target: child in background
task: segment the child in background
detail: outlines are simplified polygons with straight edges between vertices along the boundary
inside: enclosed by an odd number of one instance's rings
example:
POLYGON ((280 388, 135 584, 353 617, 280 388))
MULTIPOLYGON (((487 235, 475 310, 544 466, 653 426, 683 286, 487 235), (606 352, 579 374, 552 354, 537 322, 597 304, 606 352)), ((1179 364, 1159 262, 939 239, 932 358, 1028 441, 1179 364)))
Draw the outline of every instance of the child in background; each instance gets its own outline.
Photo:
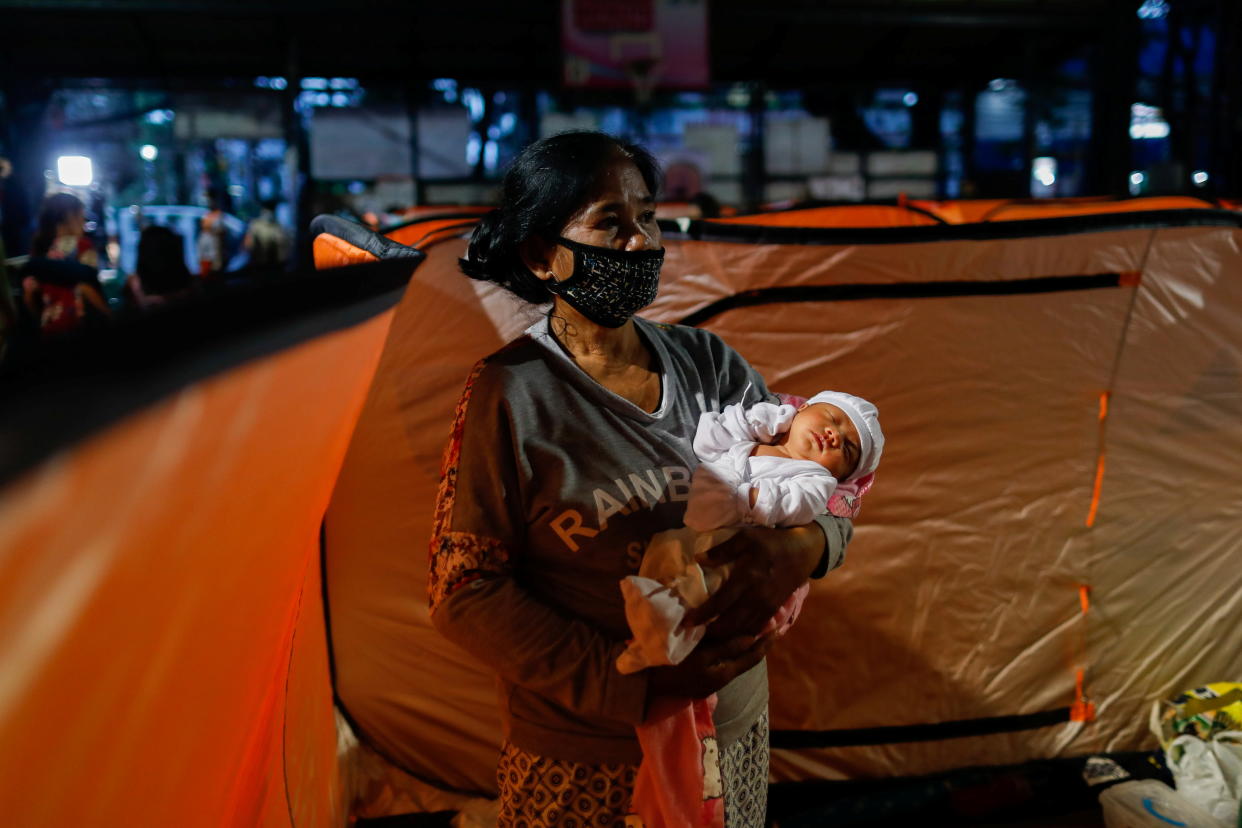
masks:
MULTIPOLYGON (((746 525, 799 526, 818 515, 857 516, 862 495, 870 489, 885 443, 875 406, 864 399, 840 392, 824 391, 797 405, 761 403, 745 408, 739 403, 701 415, 693 446, 701 462, 693 477, 685 520, 688 529, 659 533, 648 545, 638 574, 622 581, 627 619, 635 638, 616 664, 623 674, 651 666, 680 663, 705 635, 705 625, 685 630, 681 624, 687 609, 700 605, 728 575, 727 566, 701 566, 696 559, 746 525)), ((646 721, 637 728, 644 758, 635 785, 634 808, 649 826, 715 826, 724 824, 713 716, 715 696, 702 700, 660 699, 653 703, 646 721)), ((809 587, 805 584, 790 597, 764 629, 763 635, 783 635, 795 620, 809 587)))

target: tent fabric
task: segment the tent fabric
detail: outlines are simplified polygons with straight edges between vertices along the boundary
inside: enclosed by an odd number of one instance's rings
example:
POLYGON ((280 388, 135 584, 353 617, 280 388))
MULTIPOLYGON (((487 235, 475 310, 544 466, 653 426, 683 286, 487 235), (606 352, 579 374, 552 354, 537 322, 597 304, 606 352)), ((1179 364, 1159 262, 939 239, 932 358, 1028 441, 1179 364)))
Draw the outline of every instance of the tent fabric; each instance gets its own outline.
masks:
POLYGON ((767 226, 813 227, 886 227, 934 225, 944 223, 935 212, 901 205, 869 204, 854 204, 783 210, 711 220, 723 224, 757 224, 767 226))
POLYGON ((466 215, 444 217, 440 216, 422 220, 417 220, 403 225, 388 232, 388 238, 405 245, 417 248, 429 247, 439 241, 468 233, 477 222, 477 217, 466 215))
POLYGON ((243 294, 250 304, 174 308, 103 337, 84 340, 36 365, 36 374, 7 377, 4 402, 4 486, 0 491, 0 661, 0 812, 10 825, 259 825, 334 826, 343 824, 349 806, 336 762, 336 733, 320 587, 319 538, 321 519, 392 314, 392 283, 403 284, 412 264, 370 265, 331 275, 301 274, 302 295, 243 294), (84 436, 48 413, 66 411, 93 430, 84 436), (43 460, 8 448, 18 439, 30 439, 43 460), (256 308, 270 313, 259 331, 250 326, 256 308), (61 435, 59 444, 43 440, 40 429, 61 435), (127 348, 131 330, 142 348, 127 348))
MULTIPOLYGON (((698 222, 686 238, 669 238, 661 291, 647 317, 676 322, 742 293, 758 301, 710 314, 700 323, 725 337, 781 391, 806 395, 822 387, 845 388, 877 402, 891 443, 844 568, 814 585, 802 620, 770 657, 775 780, 886 776, 1143 747, 1146 705, 1180 688, 1231 674, 1242 633, 1211 620, 1237 616, 1242 593, 1229 553, 1238 550, 1242 486, 1237 385, 1242 359, 1230 335, 1241 321, 1239 221, 1219 211, 1164 210, 1069 220, 869 230, 864 241, 777 244, 747 227, 698 222), (861 299, 816 301, 814 290, 852 287, 861 299), (788 301, 789 288, 813 293, 788 301)), ((490 672, 430 629, 423 597, 431 508, 452 409, 471 363, 520 332, 538 312, 456 272, 466 242, 458 237, 432 246, 396 316, 327 513, 325 556, 338 696, 366 741, 414 775, 460 789, 491 791, 499 729, 490 672)))
POLYGON ((1125 213, 1153 210, 1212 208, 1213 204, 1196 198, 1167 196, 1139 198, 1095 203, 1089 200, 1067 204, 1049 204, 1041 200, 1013 201, 997 206, 980 217, 978 221, 1014 221, 1045 217, 1049 215, 1066 216, 1076 216, 1100 214, 1125 213))
POLYGON ((1178 196, 1154 196, 1118 199, 1107 197, 1088 196, 1084 197, 1052 199, 987 199, 943 201, 909 200, 909 206, 928 210, 951 224, 1022 220, 1054 216, 1077 216, 1101 213, 1130 213, 1154 210, 1185 209, 1201 209, 1214 207, 1211 203, 1197 198, 1178 196))
POLYGON ((901 198, 894 204, 867 203, 814 206, 710 220, 711 224, 735 224, 757 226, 809 228, 863 228, 924 226, 939 224, 965 224, 1163 210, 1213 208, 1212 203, 1197 198, 1168 196, 1122 199, 1095 197, 1056 199, 988 199, 941 201, 901 198))

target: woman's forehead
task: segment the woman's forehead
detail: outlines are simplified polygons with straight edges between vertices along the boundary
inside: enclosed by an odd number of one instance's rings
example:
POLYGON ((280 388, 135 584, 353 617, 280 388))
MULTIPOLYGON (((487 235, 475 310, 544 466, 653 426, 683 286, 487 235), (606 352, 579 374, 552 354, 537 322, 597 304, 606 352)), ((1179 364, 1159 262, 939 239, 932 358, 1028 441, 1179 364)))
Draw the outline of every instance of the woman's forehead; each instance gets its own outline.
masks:
POLYGON ((600 171, 588 195, 588 206, 602 202, 606 203, 615 201, 623 203, 630 201, 650 202, 654 200, 645 180, 638 168, 631 158, 618 152, 610 160, 600 171))

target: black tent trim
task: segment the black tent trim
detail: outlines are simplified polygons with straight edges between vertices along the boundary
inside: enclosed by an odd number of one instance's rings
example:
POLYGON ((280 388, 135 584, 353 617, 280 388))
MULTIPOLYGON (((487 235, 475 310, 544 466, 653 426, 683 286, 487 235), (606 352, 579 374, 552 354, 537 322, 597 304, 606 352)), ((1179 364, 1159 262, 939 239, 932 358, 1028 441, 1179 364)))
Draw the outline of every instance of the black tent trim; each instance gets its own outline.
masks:
POLYGON ((811 730, 771 730, 770 735, 771 747, 775 749, 794 749, 868 746, 942 740, 1031 730, 1064 723, 1070 721, 1070 707, 1066 707, 1037 713, 977 718, 928 724, 817 731, 811 730))
POLYGON ((379 259, 412 259, 421 260, 423 257, 420 251, 377 234, 362 225, 335 215, 325 214, 314 217, 310 224, 310 234, 311 238, 326 234, 339 238, 354 246, 367 252, 379 259))
POLYGON ((825 208, 849 208, 884 207, 901 209, 930 218, 938 224, 945 225, 949 223, 946 219, 931 210, 915 204, 908 200, 895 198, 860 201, 833 199, 817 199, 813 198, 776 209, 764 210, 764 214, 779 213, 790 213, 825 208))
POLYGON ((671 225, 666 233, 671 237, 705 241, 760 244, 817 245, 857 245, 1010 239, 1135 229, 1153 229, 1202 226, 1242 227, 1242 214, 1227 210, 1202 208, 1185 208, 1121 213, 1109 213, 996 222, 872 228, 809 228, 737 224, 698 220, 686 222, 684 232, 676 232, 671 225))
POLYGON ((767 288, 747 291, 718 300, 684 317, 679 324, 697 326, 722 313, 738 308, 792 302, 832 302, 877 299, 907 299, 985 296, 1003 296, 1112 288, 1121 286, 1122 276, 1118 273, 1040 277, 992 282, 964 280, 952 280, 928 282, 864 283, 767 288))

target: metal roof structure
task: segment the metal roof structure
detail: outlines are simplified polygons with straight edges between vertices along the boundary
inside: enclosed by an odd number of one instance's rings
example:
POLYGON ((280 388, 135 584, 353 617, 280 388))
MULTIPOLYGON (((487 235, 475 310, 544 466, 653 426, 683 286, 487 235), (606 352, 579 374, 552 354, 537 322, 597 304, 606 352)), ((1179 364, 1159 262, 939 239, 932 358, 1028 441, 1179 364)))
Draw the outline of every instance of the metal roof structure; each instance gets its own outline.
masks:
MULTIPOLYGON (((372 79, 453 77, 471 81, 555 85, 560 79, 559 22, 561 4, 552 0, 463 0, 435 3, 382 0, 248 0, 167 0, 0 0, 0 72, 11 79, 54 76, 171 78, 190 79, 284 74, 345 75, 372 79)), ((1019 76, 1090 45, 1104 43, 1136 22, 1132 0, 768 0, 712 0, 709 10, 712 79, 801 85, 818 78, 887 80, 941 84, 974 76, 1019 76)))

